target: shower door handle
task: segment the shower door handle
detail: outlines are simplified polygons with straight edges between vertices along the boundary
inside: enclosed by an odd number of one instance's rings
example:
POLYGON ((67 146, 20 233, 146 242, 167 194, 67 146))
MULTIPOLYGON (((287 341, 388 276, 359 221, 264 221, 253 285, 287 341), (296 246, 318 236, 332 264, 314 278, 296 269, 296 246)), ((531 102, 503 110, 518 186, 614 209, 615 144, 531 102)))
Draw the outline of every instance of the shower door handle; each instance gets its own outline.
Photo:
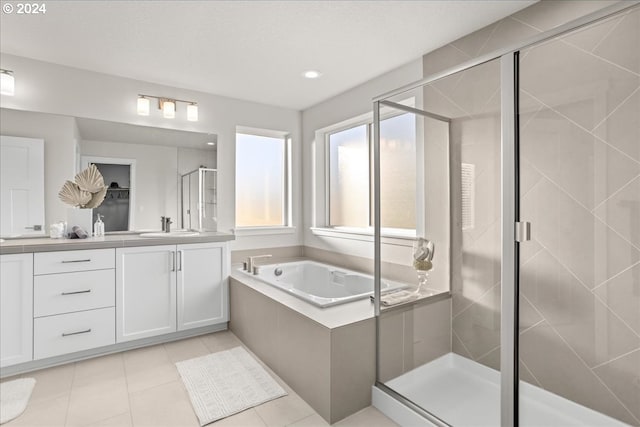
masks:
POLYGON ((515 222, 515 241, 520 243, 531 240, 531 226, 530 222, 515 222))

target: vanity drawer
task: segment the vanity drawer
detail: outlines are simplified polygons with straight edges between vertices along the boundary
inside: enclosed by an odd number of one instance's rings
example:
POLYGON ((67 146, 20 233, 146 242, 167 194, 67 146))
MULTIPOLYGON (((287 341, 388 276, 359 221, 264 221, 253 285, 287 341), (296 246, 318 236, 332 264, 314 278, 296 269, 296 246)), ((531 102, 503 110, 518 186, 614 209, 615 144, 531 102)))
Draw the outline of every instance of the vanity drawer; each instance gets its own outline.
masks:
POLYGON ((34 319, 34 360, 110 345, 115 343, 115 307, 45 317, 34 319))
POLYGON ((115 268, 115 249, 96 249, 92 250, 85 250, 34 253, 34 274, 37 275, 55 273, 60 273, 115 268))
POLYGON ((34 317, 39 317, 114 306, 115 302, 115 270, 100 270, 58 274, 34 276, 34 317))

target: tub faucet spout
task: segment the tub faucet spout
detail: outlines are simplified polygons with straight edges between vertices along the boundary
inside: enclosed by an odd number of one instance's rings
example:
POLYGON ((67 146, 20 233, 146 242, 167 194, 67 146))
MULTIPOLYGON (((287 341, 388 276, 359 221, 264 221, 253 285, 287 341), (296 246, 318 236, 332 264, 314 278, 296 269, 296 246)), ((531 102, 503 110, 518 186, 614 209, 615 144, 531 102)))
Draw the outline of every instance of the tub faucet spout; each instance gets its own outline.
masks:
POLYGON ((265 258, 269 258, 273 256, 270 254, 264 254, 266 255, 261 255, 251 256, 247 258, 247 263, 246 261, 247 267, 247 271, 251 272, 250 273, 256 274, 258 273, 253 271, 255 270, 253 269, 254 265, 256 259, 265 258))

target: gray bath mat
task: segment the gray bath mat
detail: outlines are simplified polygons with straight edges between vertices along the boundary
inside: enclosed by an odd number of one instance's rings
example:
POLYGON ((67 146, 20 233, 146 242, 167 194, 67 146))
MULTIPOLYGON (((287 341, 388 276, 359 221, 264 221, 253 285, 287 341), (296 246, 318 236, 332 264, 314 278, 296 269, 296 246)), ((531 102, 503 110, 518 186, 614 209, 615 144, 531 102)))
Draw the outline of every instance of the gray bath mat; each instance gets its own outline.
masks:
POLYGON ((0 424, 3 424, 17 417, 23 413, 27 405, 36 382, 34 378, 25 378, 4 382, 0 384, 0 424))
POLYGON ((232 349, 176 363, 177 368, 189 394, 190 399, 201 426, 229 416, 287 394, 244 348, 236 347, 232 349))

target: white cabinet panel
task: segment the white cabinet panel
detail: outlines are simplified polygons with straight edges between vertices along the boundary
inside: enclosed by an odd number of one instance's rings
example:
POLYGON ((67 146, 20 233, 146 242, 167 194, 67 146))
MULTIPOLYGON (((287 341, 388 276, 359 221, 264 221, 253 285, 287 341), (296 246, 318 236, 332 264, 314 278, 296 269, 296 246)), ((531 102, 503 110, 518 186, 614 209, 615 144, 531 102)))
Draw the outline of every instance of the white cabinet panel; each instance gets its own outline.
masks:
POLYGON ((57 273, 62 273, 78 271, 85 271, 103 269, 110 269, 114 268, 114 249, 95 249, 91 250, 85 250, 63 251, 36 253, 34 257, 34 275, 57 273))
POLYGON ((32 330, 33 322, 32 309, 33 287, 33 254, 0 255, 0 367, 8 366, 32 360, 32 330))
POLYGON ((116 253, 116 336, 117 342, 121 342, 169 333, 176 331, 176 245, 171 245, 130 248, 117 248, 116 253))
POLYGON ((34 359, 40 359, 113 344, 115 343, 114 324, 114 307, 38 318, 34 322, 34 359))
POLYGON ((224 243, 208 243, 206 244, 197 244, 177 245, 178 261, 177 300, 178 330, 182 330, 215 324, 228 321, 228 245, 224 243))
POLYGON ((106 307, 113 307, 115 303, 115 269, 111 269, 35 276, 34 279, 34 317, 38 317, 106 307))

